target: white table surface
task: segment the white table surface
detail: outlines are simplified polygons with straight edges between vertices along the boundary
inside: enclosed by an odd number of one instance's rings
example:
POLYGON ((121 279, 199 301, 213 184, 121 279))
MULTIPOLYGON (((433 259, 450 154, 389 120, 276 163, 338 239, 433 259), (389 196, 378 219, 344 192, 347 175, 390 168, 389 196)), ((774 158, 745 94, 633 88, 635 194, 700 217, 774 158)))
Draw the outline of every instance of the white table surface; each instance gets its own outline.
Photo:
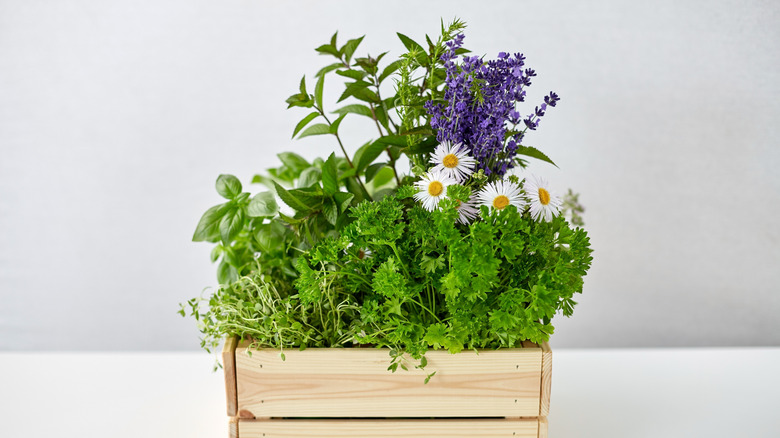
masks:
MULTIPOLYGON (((685 437, 780 437, 780 348, 731 349, 553 350, 554 358, 549 433, 552 438, 589 437, 657 437, 662 438, 685 437)), ((0 438, 58 437, 126 437, 130 438, 175 437, 227 437, 227 427, 222 374, 210 372, 214 358, 204 353, 0 353, 0 438)))

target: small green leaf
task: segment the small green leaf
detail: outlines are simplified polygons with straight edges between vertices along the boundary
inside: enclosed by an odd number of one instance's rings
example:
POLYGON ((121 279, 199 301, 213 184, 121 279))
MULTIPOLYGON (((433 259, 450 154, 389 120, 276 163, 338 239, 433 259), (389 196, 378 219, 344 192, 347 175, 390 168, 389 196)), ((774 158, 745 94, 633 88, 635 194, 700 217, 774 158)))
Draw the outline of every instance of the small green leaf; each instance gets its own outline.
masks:
POLYGON ((305 137, 317 135, 321 135, 330 134, 330 127, 326 124, 316 124, 309 127, 300 134, 298 138, 300 139, 305 137))
POLYGON ((335 200, 338 205, 340 212, 342 213, 346 212, 351 202, 354 198, 354 195, 352 193, 344 192, 338 192, 333 195, 335 200))
POLYGON ((297 188, 306 188, 318 183, 321 178, 321 170, 316 167, 310 167, 301 172, 296 185, 297 188))
POLYGON ((339 52, 334 46, 326 44, 327 45, 322 45, 314 49, 321 54, 329 54, 335 57, 340 59, 340 54, 339 52))
POLYGON ((218 240, 219 236, 219 224, 227 209, 227 204, 220 204, 210 208, 204 213, 196 227, 195 231, 192 238, 193 241, 203 241, 214 242, 218 240))
POLYGON ((323 95, 324 81, 325 75, 321 75, 318 80, 315 86, 315 102, 318 108, 322 109, 323 105, 322 106, 323 95))
POLYGON ((278 184, 279 183, 274 182, 274 186, 277 194, 281 199, 284 203, 294 210, 300 212, 308 212, 312 210, 309 207, 283 187, 278 184))
POLYGON ((362 80, 365 78, 366 74, 365 72, 358 70, 351 69, 347 70, 340 70, 336 71, 336 74, 356 80, 362 80))
POLYGON ((335 110, 333 113, 342 115, 345 114, 350 113, 362 115, 373 119, 373 115, 370 108, 368 106, 361 104, 351 104, 335 110))
POLYGON ((274 220, 269 223, 260 225, 256 228, 255 237, 260 246, 261 250, 268 252, 280 249, 284 243, 284 238, 285 228, 278 220, 274 220))
POLYGON ((215 245, 210 254, 210 258, 212 263, 216 262, 222 253, 222 245, 218 244, 216 245, 215 245))
POLYGON ((539 150, 534 147, 529 146, 517 145, 517 154, 523 155, 538 159, 546 162, 558 167, 551 159, 539 150))
POLYGON ((323 206, 323 213, 326 219, 331 225, 335 225, 338 219, 338 209, 335 201, 331 198, 326 201, 323 206))
POLYGON ((277 154, 277 156, 284 165, 288 167, 296 173, 300 172, 307 168, 311 167, 311 164, 305 159, 301 156, 295 153, 291 152, 285 152, 277 154))
POLYGON ((272 192, 267 191, 265 192, 261 192, 254 196, 250 202, 247 209, 247 215, 251 217, 270 217, 275 215, 278 211, 278 205, 272 192))
POLYGON ((308 115, 297 124, 292 135, 293 139, 299 131, 305 127, 305 126, 319 115, 317 111, 313 112, 308 115))
POLYGON ((315 75, 315 77, 323 76, 324 75, 330 72, 344 67, 343 63, 339 62, 337 62, 324 67, 318 71, 315 75))
POLYGON ((338 129, 341 123, 346 116, 346 114, 342 114, 332 123, 329 129, 329 133, 335 135, 339 134, 338 133, 338 129))
POLYGON ((301 80, 299 86, 300 93, 304 95, 307 95, 305 80, 305 75, 304 75, 301 80))
POLYGON ((219 194, 223 197, 227 199, 234 199, 240 194, 242 190, 242 186, 239 180, 235 176, 227 174, 220 174, 216 182, 216 189, 219 194))
POLYGON ((400 33, 397 33, 397 35, 404 45, 408 51, 412 51, 414 49, 419 50, 417 51, 425 52, 421 45, 420 45, 407 36, 400 33))
POLYGON ((360 172, 367 168, 385 149, 387 146, 387 144, 380 141, 381 139, 372 143, 362 150, 362 152, 356 164, 356 168, 357 172, 360 172))
POLYGON ((324 164, 322 170, 322 178, 323 190, 327 195, 332 195, 338 191, 338 179, 335 153, 332 153, 324 164))
POLYGON ((370 83, 361 80, 346 84, 345 90, 340 97, 337 102, 341 102, 349 97, 354 97, 358 99, 371 102, 380 103, 381 101, 376 94, 368 88, 371 84, 370 83))
POLYGON ((229 245, 233 238, 243 229, 244 223, 244 215, 242 209, 238 208, 233 208, 225 214, 220 222, 219 228, 220 232, 220 236, 224 245, 229 245))
POLYGON ((391 167, 384 167, 377 172, 373 180, 372 184, 374 188, 380 188, 394 179, 394 173, 391 167))
POLYGON ((380 75, 379 74, 378 81, 381 83, 385 79, 396 71, 402 64, 404 60, 398 60, 393 62, 386 66, 380 75))
POLYGON ((362 37, 350 40, 342 47, 340 51, 344 56, 347 63, 349 63, 355 51, 362 41, 365 36, 360 36, 362 37))
POLYGON ((238 274, 237 269, 223 260, 219 265, 217 273, 218 282, 223 285, 230 284, 238 279, 238 274))
POLYGON ((365 179, 366 183, 370 182, 376 175, 378 171, 385 167, 387 163, 374 163, 367 167, 365 173, 365 179))

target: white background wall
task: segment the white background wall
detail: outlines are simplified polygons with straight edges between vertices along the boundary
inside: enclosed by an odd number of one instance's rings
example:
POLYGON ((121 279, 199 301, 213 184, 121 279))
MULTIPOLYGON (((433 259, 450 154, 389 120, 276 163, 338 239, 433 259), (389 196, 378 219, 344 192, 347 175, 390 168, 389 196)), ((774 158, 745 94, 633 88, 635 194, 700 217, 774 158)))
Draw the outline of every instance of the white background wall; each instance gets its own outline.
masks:
MULTIPOLYGON (((291 130, 303 112, 285 109, 284 99, 295 92, 302 73, 312 74, 328 60, 312 51, 337 29, 343 38, 368 34, 360 51, 402 53, 395 30, 419 40, 425 32, 436 33, 440 18, 460 17, 469 22, 466 46, 493 58, 499 50, 524 52, 539 75, 529 92, 532 105, 551 89, 564 99, 526 140, 555 158, 561 170, 539 165, 532 170, 550 178, 561 190, 574 187, 587 207, 586 219, 596 259, 573 319, 559 320, 552 344, 557 347, 640 346, 780 345, 780 231, 780 132, 780 3, 771 1, 683 1, 625 2, 617 0, 563 1, 391 1, 98 1, 0 0, 0 350, 197 349, 195 324, 176 315, 178 304, 216 283, 207 245, 189 242, 200 213, 219 201, 212 184, 219 173, 234 173, 247 183, 255 172, 276 164, 274 154, 290 149, 308 157, 328 155, 335 146, 326 137, 290 141, 291 130)), ((363 119, 343 123, 352 150, 374 131, 363 119)), ((325 93, 333 100, 336 82, 325 93)))

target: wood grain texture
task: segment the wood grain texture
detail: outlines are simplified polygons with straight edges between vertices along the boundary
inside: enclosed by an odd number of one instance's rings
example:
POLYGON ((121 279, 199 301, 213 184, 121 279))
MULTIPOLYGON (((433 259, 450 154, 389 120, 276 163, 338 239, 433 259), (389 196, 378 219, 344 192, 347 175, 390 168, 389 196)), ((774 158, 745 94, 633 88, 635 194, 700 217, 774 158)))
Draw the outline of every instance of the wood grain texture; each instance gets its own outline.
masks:
POLYGON ((542 353, 542 366, 541 383, 540 406, 539 417, 547 417, 549 413, 551 389, 552 371, 552 352, 549 343, 545 342, 541 345, 542 353))
POLYGON ((302 417, 535 417, 539 415, 542 348, 532 348, 474 351, 465 351, 454 355, 444 351, 430 351, 427 355, 428 365, 425 371, 413 369, 392 373, 387 370, 390 358, 386 349, 314 349, 285 351, 286 361, 282 361, 278 350, 267 349, 255 350, 249 356, 240 344, 236 351, 236 365, 238 409, 242 418, 302 417), (427 385, 423 383, 426 375, 433 371, 438 372, 427 385))
POLYGON ((459 438, 489 438, 500 437, 523 438, 539 438, 539 418, 514 420, 500 419, 476 419, 472 420, 454 419, 412 420, 342 420, 338 419, 326 420, 239 420, 239 432, 241 438, 336 438, 349 437, 372 438, 459 438))
POLYGON ((547 417, 541 417, 537 420, 539 420, 539 427, 538 438, 548 438, 548 422, 547 417))
POLYGON ((234 417, 230 417, 232 418, 229 418, 229 438, 237 438, 239 437, 239 433, 238 418, 234 417))
POLYGON ((225 340, 222 353, 222 359, 224 374, 226 392, 227 408, 227 415, 234 418, 237 414, 237 390, 236 377, 235 356, 235 352, 238 342, 236 337, 230 337, 225 340))

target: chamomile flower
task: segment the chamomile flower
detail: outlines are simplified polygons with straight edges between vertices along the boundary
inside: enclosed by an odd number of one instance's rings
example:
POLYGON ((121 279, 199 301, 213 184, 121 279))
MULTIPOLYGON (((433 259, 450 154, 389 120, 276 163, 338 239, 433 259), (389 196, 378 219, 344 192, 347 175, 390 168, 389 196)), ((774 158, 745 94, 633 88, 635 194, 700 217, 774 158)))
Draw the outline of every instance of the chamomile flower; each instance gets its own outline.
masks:
POLYGON ((477 194, 477 198, 481 204, 496 210, 502 210, 510 205, 514 205, 521 213, 527 203, 521 194, 521 189, 518 184, 508 181, 497 181, 488 184, 477 194))
POLYGON ((527 178, 524 186, 528 200, 530 201, 530 213, 533 220, 550 222, 554 216, 559 215, 562 204, 561 198, 552 192, 549 188, 547 181, 541 178, 534 177, 527 178))
POLYGON ((430 162, 434 165, 433 170, 440 171, 445 175, 460 183, 466 180, 473 172, 477 162, 473 157, 469 156, 467 149, 460 144, 454 145, 445 141, 437 147, 432 154, 430 162))
POLYGON ((458 211, 459 215, 458 220, 461 224, 467 225, 475 219, 479 211, 475 202, 471 200, 465 202, 458 202, 457 206, 455 207, 458 211))
POLYGON ((432 170, 421 177, 421 181, 416 182, 415 184, 419 191, 414 195, 414 199, 422 203, 423 208, 429 211, 433 211, 438 209, 439 201, 446 196, 447 187, 452 184, 456 184, 456 181, 445 175, 441 171, 432 170))

